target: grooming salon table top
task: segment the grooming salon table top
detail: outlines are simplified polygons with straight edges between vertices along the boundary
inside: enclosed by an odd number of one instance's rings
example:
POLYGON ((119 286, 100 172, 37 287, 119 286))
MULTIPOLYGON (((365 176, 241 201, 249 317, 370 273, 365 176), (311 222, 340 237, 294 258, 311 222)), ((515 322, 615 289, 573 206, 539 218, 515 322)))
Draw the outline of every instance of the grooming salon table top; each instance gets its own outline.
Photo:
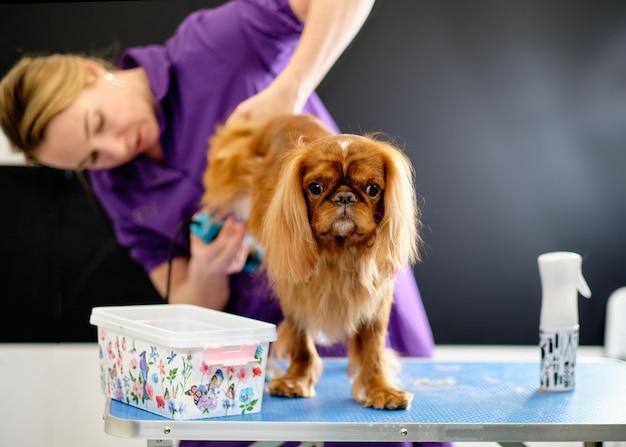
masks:
POLYGON ((572 441, 593 442, 626 440, 626 362, 603 358, 579 358, 576 368, 576 387, 574 391, 546 392, 539 390, 539 363, 526 361, 516 362, 427 361, 416 359, 402 359, 398 384, 415 395, 410 410, 388 411, 364 408, 351 397, 345 359, 324 359, 324 371, 313 398, 288 399, 264 395, 261 413, 186 421, 171 420, 113 400, 107 400, 104 414, 105 430, 110 435, 148 440, 148 445, 169 446, 174 439, 207 440, 276 441, 358 441, 381 442, 404 441, 479 441, 483 442, 572 441))

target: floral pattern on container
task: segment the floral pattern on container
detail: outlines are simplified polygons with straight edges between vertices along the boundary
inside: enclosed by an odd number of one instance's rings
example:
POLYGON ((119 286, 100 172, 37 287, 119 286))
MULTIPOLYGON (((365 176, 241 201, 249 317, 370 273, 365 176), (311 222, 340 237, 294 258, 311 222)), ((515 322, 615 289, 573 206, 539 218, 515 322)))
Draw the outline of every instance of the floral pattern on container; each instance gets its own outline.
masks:
POLYGON ((101 361, 101 384, 105 394, 111 398, 171 419, 196 419, 259 412, 262 402, 267 356, 267 343, 259 344, 254 355, 254 360, 242 365, 206 364, 203 349, 174 350, 170 348, 151 344, 139 339, 128 337, 99 328, 98 334, 99 354, 101 361))

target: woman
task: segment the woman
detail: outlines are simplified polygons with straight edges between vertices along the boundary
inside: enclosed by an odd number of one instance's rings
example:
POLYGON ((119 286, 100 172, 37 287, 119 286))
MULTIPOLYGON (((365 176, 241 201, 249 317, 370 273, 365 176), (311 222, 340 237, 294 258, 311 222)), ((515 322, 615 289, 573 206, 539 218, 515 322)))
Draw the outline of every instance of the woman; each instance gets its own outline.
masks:
MULTIPOLYGON (((0 124, 12 144, 34 162, 52 167, 89 171, 93 189, 112 220, 119 243, 129 247, 132 258, 141 263, 158 291, 172 303, 190 303, 277 323, 282 317, 265 279, 242 271, 247 251, 244 224, 228 219, 215 241, 206 244, 186 230, 176 241, 171 268, 171 284, 168 291, 170 242, 180 224, 197 213, 206 161, 206 143, 216 126, 228 120, 264 118, 286 112, 315 114, 334 130, 338 129, 314 90, 362 26, 372 7, 373 0, 239 0, 189 15, 165 44, 127 49, 114 70, 97 61, 74 56, 58 55, 20 61, 0 82, 0 124)), ((403 355, 430 357, 434 341, 411 270, 399 273, 389 331, 389 344, 403 355)), ((320 355, 345 355, 344 346, 320 347, 320 355)))

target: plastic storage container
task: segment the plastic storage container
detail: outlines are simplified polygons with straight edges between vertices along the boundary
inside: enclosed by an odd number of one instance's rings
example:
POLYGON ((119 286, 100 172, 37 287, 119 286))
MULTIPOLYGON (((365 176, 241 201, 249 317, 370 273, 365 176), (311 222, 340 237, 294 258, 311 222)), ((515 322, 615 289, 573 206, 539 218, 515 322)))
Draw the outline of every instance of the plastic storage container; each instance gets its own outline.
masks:
POLYGON ((96 307, 92 310, 90 323, 98 327, 98 341, 101 364, 101 383, 105 396, 171 419, 185 420, 254 413, 261 411, 269 343, 276 340, 276 328, 273 324, 191 305, 152 305, 96 307))

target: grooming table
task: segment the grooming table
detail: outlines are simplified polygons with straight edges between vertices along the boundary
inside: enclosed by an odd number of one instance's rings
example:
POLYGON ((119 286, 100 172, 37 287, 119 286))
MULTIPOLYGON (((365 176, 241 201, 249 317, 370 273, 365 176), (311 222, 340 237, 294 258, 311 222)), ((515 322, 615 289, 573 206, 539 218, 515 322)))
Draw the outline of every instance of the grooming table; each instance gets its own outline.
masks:
POLYGON ((576 368, 576 390, 564 392, 543 392, 539 390, 539 362, 440 362, 409 359, 402 361, 398 379, 401 387, 415 394, 410 410, 389 411, 364 408, 352 399, 344 359, 324 359, 324 371, 313 398, 289 399, 264 395, 261 413, 187 421, 170 420, 113 400, 107 400, 104 419, 106 432, 113 436, 147 439, 149 446, 170 446, 172 439, 263 441, 356 441, 379 442, 406 441, 474 441, 489 442, 568 441, 597 442, 626 440, 626 362, 609 359, 579 359, 576 368))

